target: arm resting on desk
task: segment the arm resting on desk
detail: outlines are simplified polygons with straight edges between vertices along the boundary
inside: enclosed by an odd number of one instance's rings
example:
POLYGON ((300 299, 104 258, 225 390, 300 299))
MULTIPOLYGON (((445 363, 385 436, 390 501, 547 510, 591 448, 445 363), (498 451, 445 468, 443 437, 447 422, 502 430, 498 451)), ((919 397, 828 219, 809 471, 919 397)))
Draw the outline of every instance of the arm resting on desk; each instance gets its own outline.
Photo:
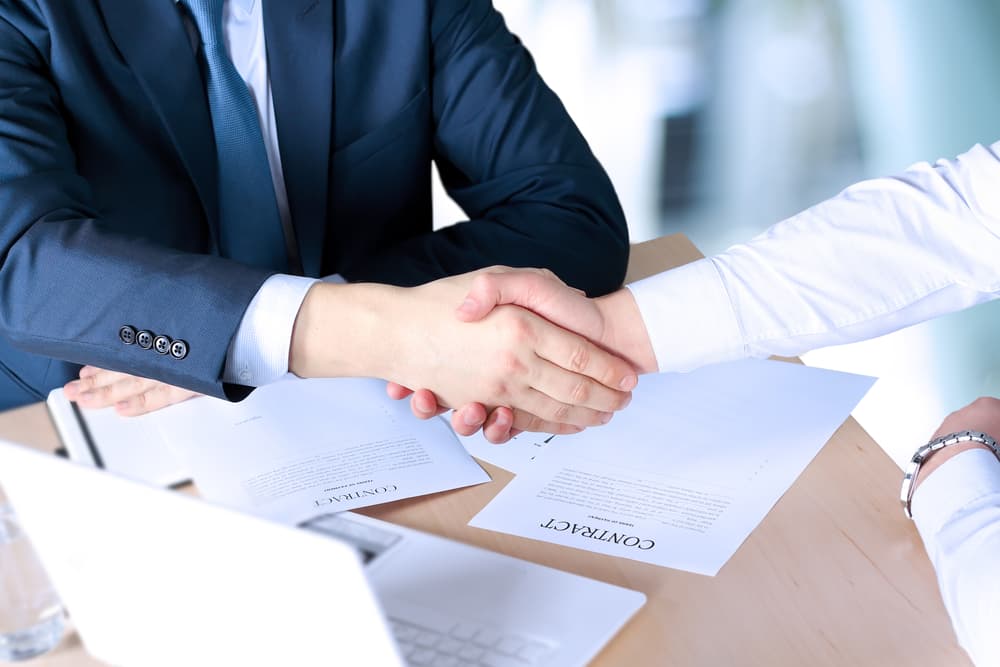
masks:
MULTIPOLYGON (((976 447, 961 452, 960 445, 946 448, 931 457, 927 463, 939 463, 929 474, 921 476, 913 501, 913 516, 937 574, 943 600, 950 616, 959 642, 978 666, 1000 665, 1000 635, 995 628, 1000 613, 1000 463, 989 449, 976 447), (937 457, 950 456, 942 464, 937 457)), ((949 416, 939 430, 939 434, 971 429, 992 434, 1000 433, 1000 400, 983 398, 949 416)))

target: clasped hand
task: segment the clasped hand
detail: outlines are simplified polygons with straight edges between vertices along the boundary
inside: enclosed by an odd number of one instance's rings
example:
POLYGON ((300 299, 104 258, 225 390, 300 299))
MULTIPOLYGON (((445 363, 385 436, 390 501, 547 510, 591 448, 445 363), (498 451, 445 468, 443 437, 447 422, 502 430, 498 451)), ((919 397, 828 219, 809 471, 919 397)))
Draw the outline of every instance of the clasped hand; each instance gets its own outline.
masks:
MULTIPOLYGON (((339 285, 318 284, 311 289, 299 312, 291 345, 290 370, 303 377, 340 376, 372 376, 391 380, 390 394, 398 398, 409 392, 402 387, 424 387, 414 395, 414 412, 424 418, 444 408, 464 406, 453 419, 466 434, 483 426, 489 413, 488 435, 498 442, 521 430, 567 433, 608 422, 613 412, 626 406, 637 380, 635 364, 607 351, 606 315, 577 291, 567 287, 547 270, 510 270, 496 267, 407 289, 375 284, 339 285), (572 313, 560 319, 555 311, 572 306, 572 313), (582 335, 562 327, 570 321, 582 335), (419 409, 429 403, 434 406, 430 411, 419 409)), ((189 391, 126 374, 89 367, 81 371, 81 378, 66 385, 67 396, 88 408, 115 405, 121 414, 140 414, 192 396, 189 391)))

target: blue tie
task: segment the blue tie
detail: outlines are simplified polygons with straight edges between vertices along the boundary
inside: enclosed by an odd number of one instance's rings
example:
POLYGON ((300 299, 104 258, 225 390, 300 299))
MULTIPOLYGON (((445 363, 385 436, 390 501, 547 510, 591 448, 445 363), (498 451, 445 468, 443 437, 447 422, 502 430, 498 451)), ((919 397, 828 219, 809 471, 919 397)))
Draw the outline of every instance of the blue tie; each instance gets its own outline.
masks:
POLYGON ((180 0, 188 7, 200 33, 204 57, 206 86, 217 151, 219 195, 220 248, 223 255, 246 264, 283 271, 288 271, 286 247, 263 138, 254 103, 249 90, 226 52, 223 34, 223 0, 180 0))

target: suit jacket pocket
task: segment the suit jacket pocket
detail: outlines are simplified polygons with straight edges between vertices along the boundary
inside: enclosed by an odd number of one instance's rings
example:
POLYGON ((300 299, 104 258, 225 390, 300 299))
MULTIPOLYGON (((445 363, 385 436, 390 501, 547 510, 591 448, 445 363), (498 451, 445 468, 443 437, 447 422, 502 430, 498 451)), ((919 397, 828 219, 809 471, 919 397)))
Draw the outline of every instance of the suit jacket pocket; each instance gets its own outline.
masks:
MULTIPOLYGON (((418 131, 422 135, 429 132, 429 94, 427 88, 423 88, 409 101, 389 121, 336 149, 333 156, 333 165, 335 170, 357 165, 402 138, 418 131)), ((420 136, 421 144, 424 137, 420 136)))

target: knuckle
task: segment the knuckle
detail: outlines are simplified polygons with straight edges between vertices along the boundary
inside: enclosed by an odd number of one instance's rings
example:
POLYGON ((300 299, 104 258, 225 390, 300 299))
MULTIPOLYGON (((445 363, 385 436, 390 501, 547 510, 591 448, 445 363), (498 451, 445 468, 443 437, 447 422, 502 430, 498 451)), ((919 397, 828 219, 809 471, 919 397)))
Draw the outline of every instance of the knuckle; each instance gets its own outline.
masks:
POLYGON ((569 362, 571 370, 581 372, 587 369, 590 363, 591 357, 591 350, 585 345, 577 345, 571 353, 570 360, 569 362))
POLYGON ((543 430, 544 425, 544 421, 540 417, 533 415, 528 417, 526 422, 526 426, 521 429, 535 432, 543 430))
POLYGON ((559 280, 558 276, 552 271, 546 268, 542 268, 540 271, 540 275, 545 278, 549 280, 559 280))
POLYGON ((506 399, 510 394, 509 386, 505 380, 501 379, 496 379, 491 382, 488 387, 489 393, 494 399, 506 399))
POLYGON ((558 423, 566 423, 571 415, 572 409, 570 405, 564 404, 557 404, 550 409, 549 420, 558 423))
POLYGON ((592 393, 591 383, 584 379, 581 379, 575 383, 570 394, 572 402, 578 405, 585 404, 590 400, 592 393))
POLYGON ((490 290, 494 282, 492 274, 486 273, 482 273, 473 278, 471 285, 471 291, 479 293, 491 291, 490 290))
POLYGON ((510 341, 515 344, 520 345, 530 342, 533 337, 533 329, 528 319, 524 317, 516 310, 510 310, 505 324, 505 328, 510 341))
POLYGON ((515 352, 508 350, 501 354, 499 361, 502 374, 506 376, 512 376, 521 375, 526 372, 526 367, 524 363, 515 352))

